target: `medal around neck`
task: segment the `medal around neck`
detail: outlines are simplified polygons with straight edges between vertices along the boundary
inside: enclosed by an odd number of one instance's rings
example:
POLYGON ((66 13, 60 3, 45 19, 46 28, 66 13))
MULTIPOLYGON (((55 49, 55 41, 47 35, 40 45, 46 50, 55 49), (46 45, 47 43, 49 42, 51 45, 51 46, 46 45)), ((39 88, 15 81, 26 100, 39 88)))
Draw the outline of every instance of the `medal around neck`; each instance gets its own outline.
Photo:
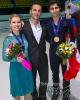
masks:
POLYGON ((53 40, 53 41, 57 43, 58 41, 59 43, 59 37, 57 36, 55 36, 53 40))

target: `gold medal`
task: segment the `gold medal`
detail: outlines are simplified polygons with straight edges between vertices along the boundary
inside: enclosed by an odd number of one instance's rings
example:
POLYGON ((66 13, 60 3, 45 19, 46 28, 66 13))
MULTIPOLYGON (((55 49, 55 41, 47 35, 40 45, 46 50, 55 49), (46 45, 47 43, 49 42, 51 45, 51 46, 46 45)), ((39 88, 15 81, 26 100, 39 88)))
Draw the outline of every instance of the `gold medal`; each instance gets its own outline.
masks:
POLYGON ((59 42, 59 37, 57 36, 54 37, 54 42, 59 42))

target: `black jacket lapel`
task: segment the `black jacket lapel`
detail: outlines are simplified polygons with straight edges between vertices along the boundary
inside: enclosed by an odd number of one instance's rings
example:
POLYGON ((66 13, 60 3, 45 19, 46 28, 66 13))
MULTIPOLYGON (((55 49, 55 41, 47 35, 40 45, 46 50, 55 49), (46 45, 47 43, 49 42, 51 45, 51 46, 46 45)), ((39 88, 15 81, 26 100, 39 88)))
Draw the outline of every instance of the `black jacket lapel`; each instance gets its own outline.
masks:
POLYGON ((31 36, 35 41, 37 44, 37 41, 33 33, 29 20, 28 23, 28 28, 27 29, 29 33, 27 34, 31 34, 31 36))
POLYGON ((42 29, 42 33, 40 38, 40 42, 39 43, 43 41, 44 36, 43 36, 45 33, 44 26, 42 22, 40 22, 40 23, 42 29))

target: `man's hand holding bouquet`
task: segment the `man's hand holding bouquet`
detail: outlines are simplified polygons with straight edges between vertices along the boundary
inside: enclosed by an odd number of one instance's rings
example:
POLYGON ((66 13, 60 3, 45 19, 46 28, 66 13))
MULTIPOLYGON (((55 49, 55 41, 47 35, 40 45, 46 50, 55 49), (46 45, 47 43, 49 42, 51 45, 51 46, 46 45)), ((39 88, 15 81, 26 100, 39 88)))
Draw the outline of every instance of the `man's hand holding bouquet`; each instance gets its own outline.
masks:
MULTIPOLYGON (((57 52, 56 52, 59 57, 61 57, 61 58, 66 60, 67 58, 69 62, 69 68, 64 74, 64 78, 65 80, 69 80, 76 77, 78 72, 79 72, 80 66, 80 55, 77 49, 78 48, 73 47, 75 46, 67 42, 63 42, 65 43, 60 44, 57 49, 57 52)), ((63 63, 64 65, 64 61, 63 59, 63 63)))

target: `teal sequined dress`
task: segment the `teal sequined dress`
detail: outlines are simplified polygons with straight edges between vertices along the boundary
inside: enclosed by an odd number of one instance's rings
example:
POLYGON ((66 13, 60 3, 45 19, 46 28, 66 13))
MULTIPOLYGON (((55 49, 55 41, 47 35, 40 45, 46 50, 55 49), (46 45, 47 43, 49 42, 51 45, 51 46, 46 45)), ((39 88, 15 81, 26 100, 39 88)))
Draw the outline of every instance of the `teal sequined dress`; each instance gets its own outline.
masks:
MULTIPOLYGON (((32 93, 34 89, 33 77, 32 76, 32 71, 26 71, 28 70, 24 68, 21 63, 19 63, 14 57, 10 62, 9 74, 10 82, 10 93, 11 93, 13 97, 18 96, 23 96, 29 93, 32 93)), ((5 39, 3 43, 3 45, 2 56, 4 61, 8 61, 7 57, 6 56, 6 49, 8 46, 10 44, 14 42, 18 43, 17 42, 17 41, 13 35, 12 34, 7 37, 5 39)), ((24 36, 22 34, 22 37, 24 41, 25 47, 25 51, 27 58, 28 59, 29 59, 28 56, 28 44, 24 36)), ((17 37, 20 38, 20 36, 17 37)))

